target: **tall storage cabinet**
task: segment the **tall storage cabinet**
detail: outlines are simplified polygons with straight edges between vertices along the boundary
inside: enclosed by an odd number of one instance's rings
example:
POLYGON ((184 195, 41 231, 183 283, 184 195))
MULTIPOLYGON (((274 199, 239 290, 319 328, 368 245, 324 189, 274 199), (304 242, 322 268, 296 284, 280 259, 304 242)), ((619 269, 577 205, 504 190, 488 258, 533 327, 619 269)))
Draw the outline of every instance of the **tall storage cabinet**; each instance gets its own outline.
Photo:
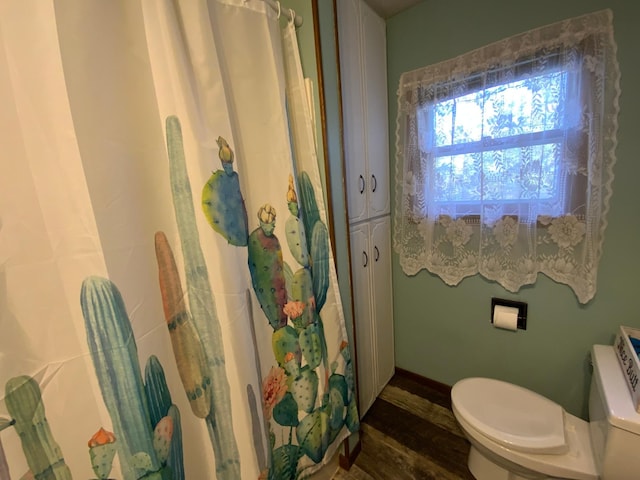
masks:
POLYGON ((395 371, 391 272, 388 115, 386 69, 386 23, 362 0, 339 0, 337 6, 344 136, 346 183, 351 253, 358 374, 359 407, 360 415, 364 415, 395 371))
POLYGON ((390 223, 389 215, 352 225, 350 232, 353 282, 353 293, 356 323, 355 331, 357 351, 359 406, 360 415, 364 415, 382 389, 394 373, 394 350, 392 298, 390 277, 391 273, 390 223))

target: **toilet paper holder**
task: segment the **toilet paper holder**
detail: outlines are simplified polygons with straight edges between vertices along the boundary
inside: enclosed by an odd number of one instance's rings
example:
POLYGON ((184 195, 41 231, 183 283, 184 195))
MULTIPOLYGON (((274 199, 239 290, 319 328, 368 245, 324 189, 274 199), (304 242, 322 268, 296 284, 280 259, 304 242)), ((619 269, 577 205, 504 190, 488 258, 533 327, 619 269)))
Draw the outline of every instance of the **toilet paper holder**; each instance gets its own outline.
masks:
POLYGON ((494 311, 496 306, 502 306, 514 308, 518 308, 517 325, 517 329, 526 330, 527 316, 527 303, 523 302, 516 301, 492 297, 491 302, 491 323, 493 323, 494 315, 494 311))

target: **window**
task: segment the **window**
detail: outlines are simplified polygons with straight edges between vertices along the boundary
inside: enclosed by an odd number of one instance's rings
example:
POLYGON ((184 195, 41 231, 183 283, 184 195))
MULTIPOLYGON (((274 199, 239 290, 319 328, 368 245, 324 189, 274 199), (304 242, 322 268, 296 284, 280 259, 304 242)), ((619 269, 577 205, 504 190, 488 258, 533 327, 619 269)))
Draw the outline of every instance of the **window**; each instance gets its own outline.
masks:
POLYGON ((569 143, 571 139, 579 139, 581 126, 580 69, 580 55, 574 55, 573 60, 562 65, 557 54, 540 54, 546 61, 534 60, 516 62, 516 68, 493 69, 458 81, 448 82, 435 89, 442 96, 418 108, 418 129, 420 144, 430 175, 425 187, 425 195, 435 208, 456 218, 461 216, 480 215, 483 201, 502 206, 499 213, 523 216, 524 211, 529 222, 541 215, 556 216, 573 213, 580 205, 575 198, 569 198, 572 181, 579 181, 577 177, 564 174, 575 165, 574 145, 569 143))
POLYGON ((619 72, 615 54, 611 11, 605 10, 532 30, 473 51, 453 59, 402 74, 398 94, 396 202, 393 243, 405 272, 412 275, 423 268, 437 274, 453 286, 466 276, 479 273, 513 291, 534 282, 540 272, 571 286, 582 303, 588 301, 595 293, 596 277, 613 178, 619 91, 619 72))

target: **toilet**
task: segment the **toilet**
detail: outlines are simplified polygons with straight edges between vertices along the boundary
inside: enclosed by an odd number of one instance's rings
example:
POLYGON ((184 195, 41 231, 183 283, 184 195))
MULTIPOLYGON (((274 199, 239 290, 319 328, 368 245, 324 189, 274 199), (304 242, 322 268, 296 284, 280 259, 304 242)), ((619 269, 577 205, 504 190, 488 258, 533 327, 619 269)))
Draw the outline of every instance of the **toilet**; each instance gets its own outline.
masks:
POLYGON ((589 422, 568 413, 561 406, 546 398, 525 388, 495 379, 474 377, 462 379, 452 387, 451 396, 454 415, 471 444, 468 460, 468 468, 477 480, 519 480, 540 479, 623 480, 640 479, 640 415, 635 410, 628 387, 612 346, 594 345, 591 352, 593 370, 589 398, 589 422))

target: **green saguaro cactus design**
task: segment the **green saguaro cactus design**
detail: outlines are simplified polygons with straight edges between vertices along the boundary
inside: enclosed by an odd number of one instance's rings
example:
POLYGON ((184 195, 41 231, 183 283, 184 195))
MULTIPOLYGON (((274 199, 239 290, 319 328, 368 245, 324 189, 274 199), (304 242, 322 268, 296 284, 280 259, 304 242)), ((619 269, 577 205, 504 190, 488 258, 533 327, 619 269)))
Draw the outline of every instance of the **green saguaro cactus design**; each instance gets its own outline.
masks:
POLYGON ((20 438, 24 454, 29 468, 36 480, 72 480, 71 472, 66 464, 61 450, 53 435, 47 420, 39 386, 35 380, 28 376, 20 376, 9 379, 6 384, 5 391, 5 400, 8 411, 13 419, 13 425, 20 438))
POLYGON ((196 222, 192 191, 187 171, 183 145, 182 131, 179 119, 175 116, 169 116, 166 120, 167 146, 171 187, 176 221, 179 233, 186 273, 185 280, 190 313, 204 352, 207 372, 203 372, 211 382, 210 395, 210 409, 205 418, 216 461, 217 477, 222 480, 240 479, 240 460, 233 428, 230 389, 227 377, 221 329, 218 319, 206 265, 200 244, 196 222))
POLYGON ((166 463, 171 469, 174 480, 185 480, 181 419, 179 410, 177 406, 173 404, 161 363, 155 355, 151 355, 148 359, 145 368, 145 389, 149 406, 151 423, 155 429, 161 420, 167 416, 172 419, 173 429, 173 433, 170 445, 170 451, 166 463))
POLYGON ((88 277, 83 282, 81 290, 81 304, 89 348, 104 401, 112 421, 123 476, 125 480, 145 478, 171 478, 170 473, 158 459, 153 445, 154 433, 138 358, 137 347, 123 299, 118 289, 110 280, 99 277, 88 277))
POLYGON ((328 231, 326 225, 322 222, 314 191, 313 185, 307 173, 303 171, 299 174, 300 192, 302 203, 303 218, 308 245, 310 245, 311 267, 313 282, 313 287, 316 305, 316 311, 320 312, 325 303, 330 280, 329 278, 330 266, 330 252, 328 231))
POLYGON ((162 417, 166 416, 169 409, 172 404, 171 396, 167 385, 164 370, 159 360, 155 355, 151 355, 147 360, 144 371, 144 386, 149 408, 151 423, 154 429, 162 417))
POLYGON ((155 238, 156 255, 159 272, 159 280, 163 303, 164 311, 179 374, 192 410, 195 416, 201 418, 206 418, 211 410, 211 380, 209 376, 204 349, 190 314, 187 309, 173 253, 163 232, 157 232, 155 238))
MULTIPOLYGON (((0 440, 0 478, 10 480, 10 476, 9 469, 1 439, 0 440)), ((12 419, 0 417, 0 432, 7 428, 12 427, 16 422, 12 419)))
POLYGON ((237 246, 247 246, 248 224, 247 213, 241 192, 238 175, 233 169, 234 153, 224 137, 218 137, 217 142, 219 149, 219 156, 223 169, 214 171, 202 190, 202 207, 206 217, 213 230, 222 235, 231 244, 237 246))

